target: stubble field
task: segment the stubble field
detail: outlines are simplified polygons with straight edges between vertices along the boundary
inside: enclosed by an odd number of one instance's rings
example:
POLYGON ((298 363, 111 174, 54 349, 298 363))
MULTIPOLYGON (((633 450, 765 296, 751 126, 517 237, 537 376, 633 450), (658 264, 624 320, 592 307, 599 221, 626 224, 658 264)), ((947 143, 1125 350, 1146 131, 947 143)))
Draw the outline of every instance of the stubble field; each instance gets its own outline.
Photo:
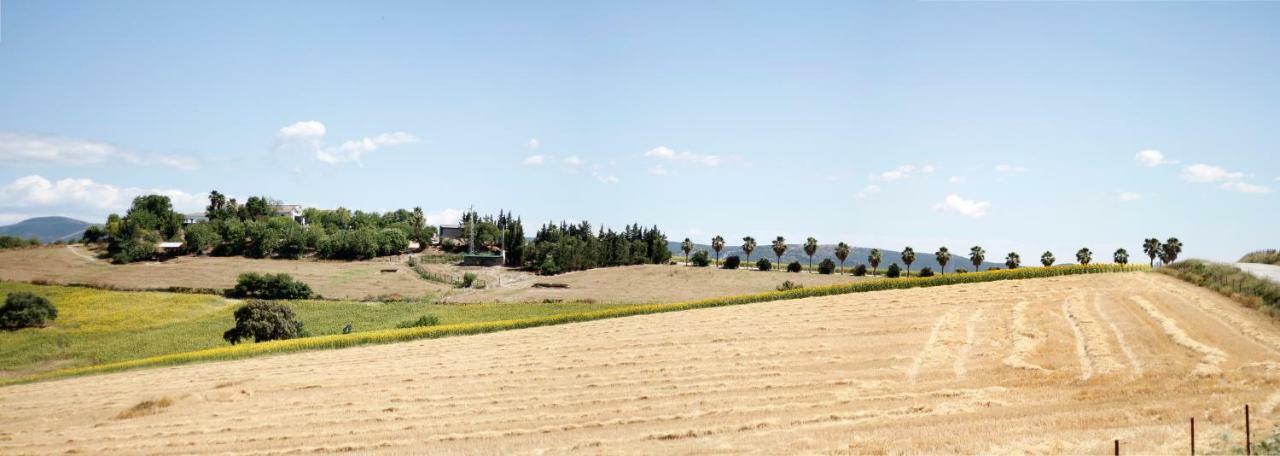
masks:
POLYGON ((1121 440, 1125 453, 1181 453, 1187 450, 1187 418, 1196 416, 1202 451, 1223 447, 1220 436, 1243 441, 1241 407, 1252 404, 1255 430, 1271 428, 1280 404, 1280 328, 1257 314, 1213 293, 1155 273, 1126 273, 1074 276, 865 293, 677 312, 470 336, 128 372, 0 388, 0 453, 314 453, 335 452, 464 454, 559 453, 1110 453, 1113 438, 1121 440))

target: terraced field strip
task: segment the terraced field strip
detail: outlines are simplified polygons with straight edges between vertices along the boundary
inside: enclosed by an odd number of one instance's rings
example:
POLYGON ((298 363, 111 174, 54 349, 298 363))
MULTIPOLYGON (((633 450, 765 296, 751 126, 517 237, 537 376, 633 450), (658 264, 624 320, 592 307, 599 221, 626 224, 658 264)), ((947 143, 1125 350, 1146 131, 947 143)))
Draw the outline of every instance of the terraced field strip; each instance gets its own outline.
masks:
MULTIPOLYGON (((817 297, 568 324, 453 338, 422 340, 73 378, 0 388, 0 454, 304 453, 557 454, 820 453, 1109 454, 1113 438, 1122 440, 1126 452, 1168 454, 1186 451, 1185 418, 1195 416, 1204 436, 1233 431, 1241 404, 1256 404, 1255 428, 1267 429, 1278 420, 1280 370, 1267 363, 1275 354, 1217 319, 1197 318, 1202 308, 1160 290, 1189 291, 1191 286, 1161 275, 1150 281, 1140 274, 1106 274, 817 297), (1082 352, 1094 374, 1083 382, 1082 352), (1218 370, 1211 376, 1194 375, 1207 363, 1218 370)), ((1233 312, 1231 301, 1206 295, 1204 304, 1233 312)), ((1280 337, 1280 328, 1257 324, 1259 337, 1280 337)))

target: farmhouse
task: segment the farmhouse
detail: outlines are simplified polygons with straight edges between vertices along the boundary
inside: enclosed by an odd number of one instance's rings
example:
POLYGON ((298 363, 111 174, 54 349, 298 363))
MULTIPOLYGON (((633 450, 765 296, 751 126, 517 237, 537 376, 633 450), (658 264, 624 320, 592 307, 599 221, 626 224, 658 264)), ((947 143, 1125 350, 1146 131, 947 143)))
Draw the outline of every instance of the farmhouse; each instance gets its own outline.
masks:
POLYGON ((208 221, 208 218, 204 212, 200 212, 198 213, 192 213, 184 214, 184 218, 183 225, 185 226, 208 221))
POLYGON ((302 225, 307 225, 307 220, 303 213, 303 207, 300 205, 285 205, 273 205, 270 207, 273 216, 285 216, 290 217, 295 221, 302 225))
POLYGON ((464 229, 461 224, 452 224, 448 225, 440 225, 437 234, 439 243, 443 243, 449 240, 465 241, 466 237, 464 229))

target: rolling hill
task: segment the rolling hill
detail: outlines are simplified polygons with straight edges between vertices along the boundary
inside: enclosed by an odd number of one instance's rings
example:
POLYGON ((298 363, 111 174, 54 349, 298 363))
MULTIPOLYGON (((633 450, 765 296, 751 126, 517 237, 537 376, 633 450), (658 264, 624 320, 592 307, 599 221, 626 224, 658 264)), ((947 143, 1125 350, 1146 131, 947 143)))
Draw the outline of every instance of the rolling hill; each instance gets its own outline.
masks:
POLYGON ((79 220, 66 217, 53 216, 51 217, 40 217, 28 219, 12 225, 0 227, 0 235, 15 236, 25 238, 35 237, 46 243, 62 240, 67 241, 79 238, 86 228, 92 224, 79 220))
MULTIPOLYGON (((809 257, 804 253, 802 244, 788 244, 786 252, 782 256, 783 263, 798 261, 805 265, 809 264, 809 257)), ((911 270, 916 271, 928 266, 935 271, 941 270, 933 254, 917 251, 911 270)), ((975 269, 967 257, 968 249, 961 251, 952 250, 952 258, 947 267, 948 272, 960 267, 971 271, 975 269)), ((853 267, 859 264, 866 264, 871 247, 853 247, 849 256, 845 263, 845 267, 853 267)), ((825 258, 830 258, 838 264, 839 262, 834 253, 835 244, 820 244, 813 258, 813 264, 816 265, 825 258)), ((762 241, 751 254, 751 261, 761 258, 778 261, 768 241, 762 241)), ((881 259, 880 269, 886 269, 890 264, 897 263, 902 267, 901 252, 881 249, 881 259)), ((726 245, 719 256, 722 259, 735 254, 745 259, 745 255, 742 251, 740 245, 726 245)), ((679 241, 669 241, 669 248, 674 256, 684 256, 679 241)), ((693 251, 705 250, 714 257, 714 253, 709 244, 695 244, 693 251)), ((1002 263, 987 261, 982 264, 980 271, 993 267, 1005 267, 1002 263)))

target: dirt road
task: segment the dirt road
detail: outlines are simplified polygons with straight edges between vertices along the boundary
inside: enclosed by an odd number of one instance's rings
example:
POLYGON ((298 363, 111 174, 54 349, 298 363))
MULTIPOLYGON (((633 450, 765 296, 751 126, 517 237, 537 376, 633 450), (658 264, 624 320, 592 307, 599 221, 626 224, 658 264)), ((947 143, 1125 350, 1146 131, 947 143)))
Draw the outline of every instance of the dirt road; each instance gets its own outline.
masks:
POLYGON ((1242 442, 1242 406, 1252 404, 1255 431, 1269 430, 1280 412, 1280 329, 1272 321, 1215 294, 1158 274, 1131 273, 1065 277, 847 295, 653 315, 481 335, 130 372, 0 388, 0 453, 319 453, 332 452, 464 454, 597 453, 685 454, 690 453, 1037 453, 1110 454, 1113 439, 1120 439, 1126 453, 1184 453, 1187 449, 1187 418, 1196 416, 1202 453, 1220 445, 1220 435, 1242 442), (123 418, 120 414, 147 400, 172 403, 155 413, 123 418))

